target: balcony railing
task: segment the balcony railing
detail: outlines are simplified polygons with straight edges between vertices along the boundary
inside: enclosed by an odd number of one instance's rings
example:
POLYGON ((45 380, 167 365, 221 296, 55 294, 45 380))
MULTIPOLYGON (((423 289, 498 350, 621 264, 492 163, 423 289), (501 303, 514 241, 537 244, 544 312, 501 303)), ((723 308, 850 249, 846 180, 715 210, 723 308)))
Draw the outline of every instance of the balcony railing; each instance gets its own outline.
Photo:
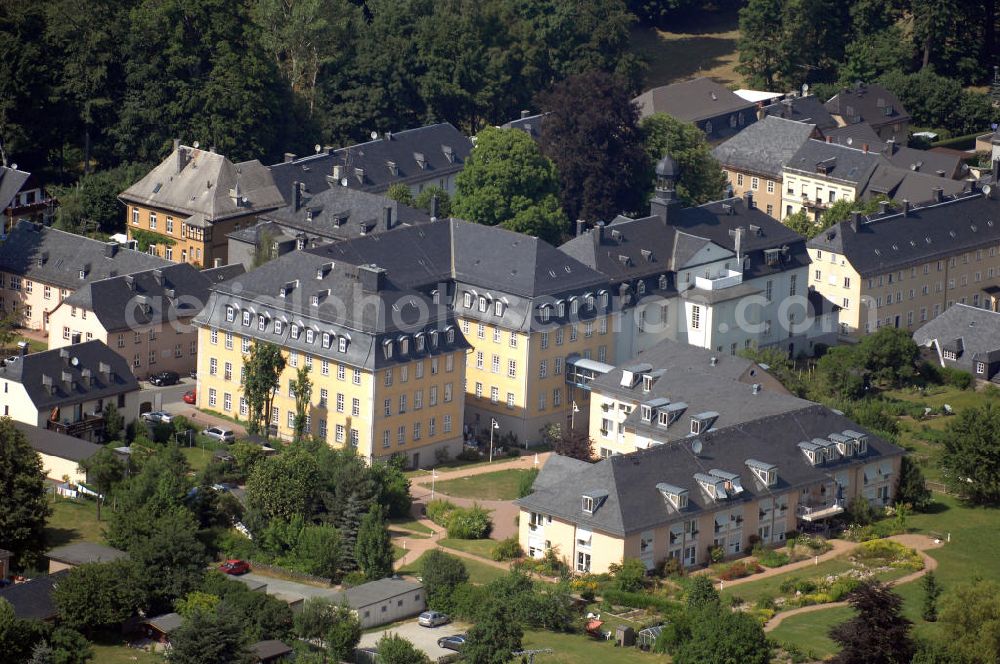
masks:
POLYGON ((741 284, 743 277, 742 271, 726 270, 723 273, 715 277, 695 277, 695 287, 702 290, 720 290, 741 284))
POLYGON ((52 421, 47 422, 47 429, 71 436, 81 438, 92 432, 103 431, 105 424, 103 415, 86 414, 81 420, 72 423, 52 421))
POLYGON ((835 500, 829 503, 805 504, 800 504, 797 509, 797 516, 804 521, 811 522, 817 521, 838 515, 844 512, 844 501, 840 500, 835 500))

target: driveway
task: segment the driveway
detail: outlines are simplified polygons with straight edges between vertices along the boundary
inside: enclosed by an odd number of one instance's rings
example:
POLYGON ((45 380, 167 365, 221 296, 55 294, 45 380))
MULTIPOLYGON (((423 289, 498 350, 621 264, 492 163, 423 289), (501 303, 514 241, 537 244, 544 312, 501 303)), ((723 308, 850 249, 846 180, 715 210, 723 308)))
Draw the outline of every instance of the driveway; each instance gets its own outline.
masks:
POLYGON ((442 637, 466 632, 470 627, 462 623, 452 623, 434 628, 427 628, 419 626, 414 618, 414 620, 399 624, 387 629, 363 634, 359 646, 374 648, 383 635, 390 633, 394 633, 410 641, 415 647, 428 655, 434 661, 441 657, 455 652, 437 646, 437 640, 442 637))
POLYGON ((234 578, 238 580, 245 580, 267 585, 266 592, 273 595, 278 594, 289 596, 297 595, 307 599, 317 597, 334 598, 339 592, 332 588, 325 588, 287 580, 275 578, 251 572, 234 578))

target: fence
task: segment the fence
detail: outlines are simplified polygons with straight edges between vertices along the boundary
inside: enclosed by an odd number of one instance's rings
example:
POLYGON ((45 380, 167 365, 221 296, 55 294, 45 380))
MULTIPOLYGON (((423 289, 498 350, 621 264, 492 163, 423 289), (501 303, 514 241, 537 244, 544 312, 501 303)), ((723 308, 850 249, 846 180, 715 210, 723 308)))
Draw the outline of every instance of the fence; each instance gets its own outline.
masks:
POLYGON ((925 479, 925 487, 929 490, 935 492, 941 493, 952 496, 956 496, 957 494, 950 492, 945 484, 938 482, 930 481, 925 479))

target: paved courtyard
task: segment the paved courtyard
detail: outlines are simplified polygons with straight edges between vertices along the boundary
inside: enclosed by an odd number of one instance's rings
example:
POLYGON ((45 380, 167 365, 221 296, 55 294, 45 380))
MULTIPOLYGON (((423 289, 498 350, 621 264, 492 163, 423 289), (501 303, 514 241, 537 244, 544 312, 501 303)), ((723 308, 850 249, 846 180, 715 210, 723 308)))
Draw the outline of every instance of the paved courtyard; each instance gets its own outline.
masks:
POLYGON ((394 633, 410 641, 418 649, 424 652, 435 662, 439 657, 455 653, 453 651, 437 647, 437 640, 442 637, 466 632, 470 627, 462 623, 452 623, 434 628, 426 628, 418 625, 416 619, 395 625, 387 629, 363 634, 359 646, 373 648, 385 633, 394 633))

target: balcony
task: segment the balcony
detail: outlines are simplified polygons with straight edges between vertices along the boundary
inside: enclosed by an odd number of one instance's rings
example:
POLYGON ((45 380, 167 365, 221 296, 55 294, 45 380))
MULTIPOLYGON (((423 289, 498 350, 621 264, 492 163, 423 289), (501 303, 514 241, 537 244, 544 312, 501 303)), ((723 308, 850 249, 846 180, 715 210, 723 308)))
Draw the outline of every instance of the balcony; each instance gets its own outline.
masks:
POLYGON ((105 426, 104 415, 85 414, 81 420, 72 423, 53 421, 49 420, 46 424, 47 429, 59 433, 82 439, 87 439, 100 438, 105 426))
POLYGON ((797 515, 799 519, 810 523, 818 521, 838 515, 844 512, 844 501, 840 500, 836 500, 830 503, 800 504, 797 509, 797 515))
POLYGON ((743 277, 742 271, 725 270, 717 276, 708 278, 702 277, 695 277, 695 287, 701 290, 720 290, 741 284, 743 277))

